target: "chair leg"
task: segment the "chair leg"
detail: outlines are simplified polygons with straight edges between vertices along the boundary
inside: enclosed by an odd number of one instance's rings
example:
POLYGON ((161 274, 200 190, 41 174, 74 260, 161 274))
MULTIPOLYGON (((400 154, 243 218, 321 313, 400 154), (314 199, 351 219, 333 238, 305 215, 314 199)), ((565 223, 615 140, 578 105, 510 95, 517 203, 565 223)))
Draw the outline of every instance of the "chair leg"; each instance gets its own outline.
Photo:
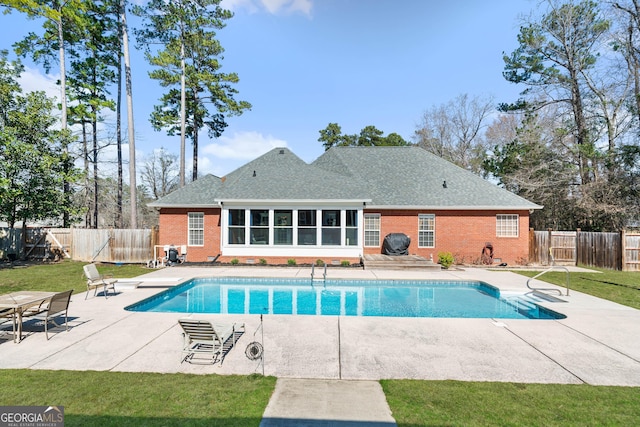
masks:
POLYGON ((12 320, 13 334, 14 344, 16 341, 16 333, 17 323, 15 310, 12 317, 12 320))

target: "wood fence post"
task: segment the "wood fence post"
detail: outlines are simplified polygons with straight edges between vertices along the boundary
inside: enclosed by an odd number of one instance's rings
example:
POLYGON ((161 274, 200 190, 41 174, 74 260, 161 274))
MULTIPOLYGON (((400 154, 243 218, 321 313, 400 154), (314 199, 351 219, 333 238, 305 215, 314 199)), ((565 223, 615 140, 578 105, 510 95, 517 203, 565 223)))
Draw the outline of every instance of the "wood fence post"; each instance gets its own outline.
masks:
POLYGON ((547 259, 547 264, 545 265, 552 265, 552 249, 553 251, 552 242, 552 229, 548 227, 547 247, 545 250, 546 257, 547 259))
POLYGON ((155 246, 158 245, 159 233, 159 227, 156 225, 151 228, 151 246, 150 250, 153 258, 154 256, 155 258, 155 246))
POLYGON ((535 263, 535 249, 536 244, 535 239, 535 232, 533 228, 529 228, 529 236, 528 255, 529 263, 535 263))
POLYGON ((620 252, 621 270, 623 271, 627 271, 626 249, 626 232, 623 228, 620 232, 620 252))
POLYGON ((577 267, 579 260, 585 261, 581 259, 583 250, 582 252, 580 241, 580 237, 581 229, 577 227, 576 231, 575 244, 574 242, 575 250, 575 263, 574 263, 577 267))

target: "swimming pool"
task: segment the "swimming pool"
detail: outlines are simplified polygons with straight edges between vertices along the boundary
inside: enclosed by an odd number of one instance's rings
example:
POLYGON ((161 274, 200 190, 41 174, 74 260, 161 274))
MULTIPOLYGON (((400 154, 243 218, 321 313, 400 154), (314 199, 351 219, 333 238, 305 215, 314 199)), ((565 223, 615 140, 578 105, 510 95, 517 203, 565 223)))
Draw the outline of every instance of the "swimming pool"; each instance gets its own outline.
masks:
POLYGON ((498 289, 486 283, 478 281, 438 281, 416 280, 403 281, 361 280, 329 280, 322 282, 298 279, 250 278, 222 277, 192 279, 125 308, 130 311, 223 314, 255 314, 408 317, 543 319, 558 319, 566 316, 538 305, 527 299, 525 295, 512 295, 502 298, 498 289))

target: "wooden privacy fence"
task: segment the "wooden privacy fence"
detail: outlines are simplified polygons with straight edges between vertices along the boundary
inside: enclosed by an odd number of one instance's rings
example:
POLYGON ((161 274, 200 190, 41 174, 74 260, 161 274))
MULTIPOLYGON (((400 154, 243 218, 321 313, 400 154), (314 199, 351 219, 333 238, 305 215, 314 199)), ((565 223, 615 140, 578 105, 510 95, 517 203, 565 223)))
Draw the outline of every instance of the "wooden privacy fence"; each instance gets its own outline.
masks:
POLYGON ((158 236, 157 229, 85 229, 41 228, 27 228, 25 236, 22 229, 0 228, 0 259, 25 258, 70 258, 74 260, 88 262, 127 263, 144 263, 153 258, 153 247, 157 244, 158 236))
POLYGON ((558 265, 583 265, 629 271, 640 271, 639 255, 640 251, 640 232, 623 231, 618 233, 612 232, 552 231, 554 230, 540 231, 530 230, 530 262, 545 265, 551 265, 550 254, 558 265))

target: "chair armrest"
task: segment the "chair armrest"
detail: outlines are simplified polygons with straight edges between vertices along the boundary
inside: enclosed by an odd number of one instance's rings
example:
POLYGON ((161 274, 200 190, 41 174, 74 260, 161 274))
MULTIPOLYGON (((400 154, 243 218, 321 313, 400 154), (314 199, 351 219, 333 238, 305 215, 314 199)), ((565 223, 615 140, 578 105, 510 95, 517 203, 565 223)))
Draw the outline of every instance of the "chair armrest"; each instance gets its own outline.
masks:
POLYGON ((45 300, 40 303, 37 307, 35 306, 30 307, 21 314, 25 317, 32 316, 34 316, 45 312, 48 310, 49 300, 45 300))

